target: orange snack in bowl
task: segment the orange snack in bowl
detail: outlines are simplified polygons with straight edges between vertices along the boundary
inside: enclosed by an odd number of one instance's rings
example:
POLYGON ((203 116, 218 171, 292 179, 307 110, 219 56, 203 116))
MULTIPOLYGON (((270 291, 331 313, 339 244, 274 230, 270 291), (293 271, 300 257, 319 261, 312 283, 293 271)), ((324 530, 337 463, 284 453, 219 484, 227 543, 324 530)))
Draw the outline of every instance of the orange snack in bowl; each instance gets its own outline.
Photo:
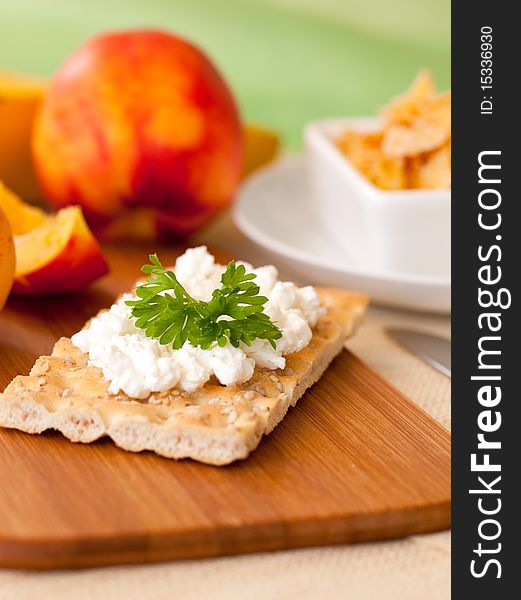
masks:
POLYGON ((354 166, 376 185, 384 189, 403 189, 406 185, 406 180, 404 168, 404 161, 403 157, 387 156, 381 152, 383 132, 369 132, 347 131, 338 142, 339 147, 345 155, 349 157, 354 166))
POLYGON ((451 177, 450 167, 451 151, 451 93, 437 94, 431 76, 428 72, 421 72, 405 94, 396 98, 390 105, 383 109, 383 126, 378 131, 368 132, 353 130, 345 131, 337 141, 339 148, 358 170, 374 184, 383 189, 398 189, 441 188, 450 187, 451 177))
POLYGON ((423 154, 409 160, 409 173, 408 175, 410 187, 417 189, 428 189, 444 187, 450 187, 451 181, 451 146, 449 142, 432 152, 423 154))

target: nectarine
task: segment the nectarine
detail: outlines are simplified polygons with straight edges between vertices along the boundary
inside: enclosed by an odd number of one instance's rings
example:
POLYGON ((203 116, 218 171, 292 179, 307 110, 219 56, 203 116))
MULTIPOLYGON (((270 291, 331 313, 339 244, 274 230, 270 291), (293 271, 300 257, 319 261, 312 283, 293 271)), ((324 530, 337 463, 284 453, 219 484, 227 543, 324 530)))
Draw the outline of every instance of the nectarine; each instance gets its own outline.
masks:
POLYGON ((101 233, 133 209, 145 209, 145 219, 153 217, 152 229, 159 232, 187 234, 197 229, 231 201, 240 178, 242 157, 242 131, 238 111, 230 89, 209 59, 197 48, 185 40, 166 32, 147 30, 107 34, 96 37, 79 49, 63 66, 52 80, 35 126, 33 141, 33 153, 37 172, 45 194, 54 207, 80 203, 89 222, 101 233))
POLYGON ((9 294, 13 281, 15 269, 15 258, 13 238, 10 226, 6 216, 0 207, 0 310, 2 309, 9 294))

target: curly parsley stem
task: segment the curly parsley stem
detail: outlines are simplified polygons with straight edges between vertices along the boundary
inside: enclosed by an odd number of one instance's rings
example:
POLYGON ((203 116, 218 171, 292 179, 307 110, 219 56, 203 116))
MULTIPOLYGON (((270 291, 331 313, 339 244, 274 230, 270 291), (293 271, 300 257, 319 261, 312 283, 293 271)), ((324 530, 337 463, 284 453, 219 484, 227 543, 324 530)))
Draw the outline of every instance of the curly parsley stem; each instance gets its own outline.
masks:
POLYGON ((269 300, 264 296, 259 295, 260 289, 252 280, 257 276, 253 273, 247 273, 244 266, 231 261, 221 277, 221 287, 213 290, 212 299, 206 302, 192 298, 178 281, 174 272, 167 269, 162 265, 157 255, 153 254, 149 256, 151 264, 147 264, 142 267, 142 272, 149 275, 144 283, 136 288, 137 300, 125 301, 130 308, 137 327, 143 329, 148 337, 155 338, 163 345, 171 344, 174 349, 180 349, 186 341, 207 350, 214 343, 224 346, 229 342, 236 348, 242 342, 249 346, 256 339, 266 339, 275 350, 277 341, 283 334, 264 311, 264 304, 269 300))

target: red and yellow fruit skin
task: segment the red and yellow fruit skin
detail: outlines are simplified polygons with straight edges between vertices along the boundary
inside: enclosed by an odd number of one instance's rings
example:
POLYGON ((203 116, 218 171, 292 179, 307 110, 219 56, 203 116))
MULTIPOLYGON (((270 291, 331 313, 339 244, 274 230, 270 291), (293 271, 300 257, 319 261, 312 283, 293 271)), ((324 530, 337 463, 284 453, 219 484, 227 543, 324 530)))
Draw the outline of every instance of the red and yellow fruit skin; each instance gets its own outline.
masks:
POLYGON ((15 269, 15 253, 12 232, 8 220, 0 207, 0 310, 2 309, 10 292, 14 277, 15 269))
POLYGON ((233 96, 219 73, 201 51, 186 41, 165 32, 151 30, 107 34, 95 38, 82 47, 66 62, 53 79, 36 122, 33 137, 33 155, 38 176, 45 194, 55 209, 71 203, 81 205, 89 222, 100 233, 134 206, 152 209, 156 228, 182 235, 193 232, 231 202, 240 178, 243 151, 241 122, 233 96))
POLYGON ((73 236, 61 253, 50 263, 35 272, 22 276, 17 276, 12 287, 12 294, 25 296, 44 295, 71 291, 82 289, 107 272, 107 265, 101 254, 97 245, 73 236))
MULTIPOLYGON (((12 294, 30 296, 72 291, 83 288, 107 272, 108 267, 97 241, 90 231, 79 208, 66 209, 71 211, 72 229, 64 245, 48 263, 40 266, 31 272, 22 274, 17 272, 12 290, 12 294)), ((21 248, 17 246, 17 252, 21 248)))

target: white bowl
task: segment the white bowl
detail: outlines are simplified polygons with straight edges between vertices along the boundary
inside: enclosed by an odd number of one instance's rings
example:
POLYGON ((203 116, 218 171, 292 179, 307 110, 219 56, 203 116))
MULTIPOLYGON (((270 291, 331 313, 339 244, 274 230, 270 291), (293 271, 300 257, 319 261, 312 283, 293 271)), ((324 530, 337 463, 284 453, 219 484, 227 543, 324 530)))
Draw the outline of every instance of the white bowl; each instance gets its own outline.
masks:
POLYGON ((421 190, 383 190, 375 186, 359 172, 337 147, 334 141, 342 132, 349 128, 372 130, 379 126, 379 120, 374 118, 354 118, 312 122, 306 127, 304 134, 309 167, 311 190, 317 200, 316 224, 323 227, 341 255, 348 261, 364 268, 385 272, 393 272, 450 277, 451 189, 421 190))
POLYGON ((251 245, 248 240, 232 236, 221 249, 256 264, 274 264, 279 268, 282 278, 308 284, 358 290, 369 294, 373 302, 401 308, 448 313, 451 305, 451 293, 450 278, 389 272, 376 272, 356 266, 344 259, 340 259, 338 252, 322 228, 316 226, 316 198, 311 196, 308 183, 309 175, 307 160, 300 156, 279 160, 251 175, 241 185, 233 210, 234 219, 239 228, 256 245, 251 245))

